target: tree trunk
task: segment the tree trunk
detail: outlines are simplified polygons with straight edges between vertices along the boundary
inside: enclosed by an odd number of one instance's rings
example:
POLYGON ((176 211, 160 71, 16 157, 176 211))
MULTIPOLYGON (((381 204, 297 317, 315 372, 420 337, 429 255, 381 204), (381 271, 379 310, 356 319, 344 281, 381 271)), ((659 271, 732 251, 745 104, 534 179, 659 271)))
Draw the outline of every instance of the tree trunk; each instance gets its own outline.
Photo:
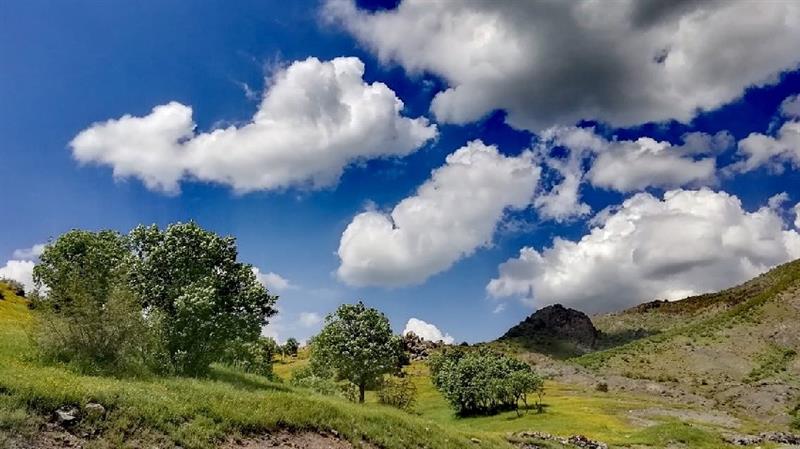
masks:
POLYGON ((365 401, 365 382, 364 384, 363 382, 359 384, 359 403, 364 403, 365 401))

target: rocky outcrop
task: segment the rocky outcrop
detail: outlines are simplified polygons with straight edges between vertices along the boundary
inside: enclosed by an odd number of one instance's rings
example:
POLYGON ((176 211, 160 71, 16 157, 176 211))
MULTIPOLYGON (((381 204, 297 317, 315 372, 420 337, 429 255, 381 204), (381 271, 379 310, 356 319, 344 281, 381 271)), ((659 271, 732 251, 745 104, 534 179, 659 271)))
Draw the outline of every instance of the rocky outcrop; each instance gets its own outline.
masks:
POLYGON ((409 332, 403 336, 403 343, 405 351, 407 352, 411 361, 424 360, 435 350, 443 346, 445 344, 441 341, 437 342, 433 342, 423 339, 412 332, 409 332))
POLYGON ((555 304, 538 310, 517 325, 508 330, 500 339, 521 338, 531 340, 558 340, 570 342, 580 347, 590 349, 595 347, 599 337, 599 333, 588 316, 582 312, 565 307, 559 304, 555 304))

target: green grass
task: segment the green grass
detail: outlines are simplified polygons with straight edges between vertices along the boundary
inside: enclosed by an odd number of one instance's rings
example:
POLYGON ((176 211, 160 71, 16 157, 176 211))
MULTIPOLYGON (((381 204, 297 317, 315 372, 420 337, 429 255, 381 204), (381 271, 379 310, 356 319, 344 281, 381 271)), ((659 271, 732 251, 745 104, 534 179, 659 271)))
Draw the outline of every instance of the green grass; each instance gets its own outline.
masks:
MULTIPOLYGON (((741 289, 755 294, 745 300, 732 301, 733 306, 721 312, 695 320, 688 320, 687 324, 674 326, 662 332, 636 340, 632 342, 605 350, 584 355, 573 359, 577 363, 589 369, 597 370, 604 366, 609 360, 625 354, 654 353, 658 350, 659 345, 670 342, 677 337, 700 338, 713 337, 714 331, 727 327, 736 322, 751 322, 758 311, 759 307, 773 300, 800 280, 800 261, 794 261, 781 266, 744 285, 731 290, 741 289), (746 286, 757 282, 760 288, 756 289, 746 286)), ((698 303, 698 297, 672 303, 676 304, 686 301, 692 304, 698 303)))
POLYGON ((62 405, 82 405, 88 402, 98 402, 109 410, 108 417, 100 430, 105 432, 110 440, 122 444, 126 439, 151 432, 164 438, 170 443, 188 448, 207 448, 228 434, 270 431, 276 429, 335 431, 355 444, 363 440, 387 449, 472 447, 479 448, 506 448, 511 447, 501 435, 463 429, 449 428, 428 420, 376 404, 360 405, 322 396, 221 367, 214 367, 209 379, 176 378, 125 379, 82 375, 61 367, 40 365, 30 356, 32 348, 26 333, 32 319, 24 301, 4 291, 6 298, 0 302, 0 433, 15 432, 37 416, 46 416, 62 405), (471 442, 470 438, 479 438, 480 444, 471 442))
POLYGON ((760 356, 759 365, 752 370, 747 377, 747 381, 754 382, 780 374, 786 371, 788 366, 798 354, 794 349, 782 347, 775 345, 770 345, 768 349, 760 356))
MULTIPOLYGON (((676 408, 656 398, 615 392, 601 393, 591 388, 547 381, 544 413, 539 414, 532 410, 518 417, 514 411, 492 416, 457 418, 444 399, 433 387, 425 363, 414 363, 406 369, 417 387, 417 403, 411 414, 377 404, 374 392, 368 392, 368 404, 360 405, 290 387, 286 382, 273 382, 263 377, 243 373, 220 366, 214 366, 209 377, 202 379, 167 377, 136 379, 81 375, 64 367, 40 365, 32 355, 32 346, 25 332, 31 324, 31 315, 23 299, 11 298, 0 302, 0 447, 10 433, 35 431, 37 420, 61 406, 99 402, 109 410, 107 419, 97 426, 106 447, 179 445, 188 449, 213 447, 217 441, 231 435, 263 432, 278 429, 334 431, 355 444, 364 441, 383 448, 513 448, 507 439, 512 432, 536 430, 564 436, 580 434, 621 447, 662 448, 672 441, 701 449, 726 447, 714 429, 686 425, 671 418, 653 418, 654 426, 647 427, 630 419, 630 412, 652 408, 676 408)), ((298 357, 276 362, 275 373, 287 380, 292 371, 308 363, 307 354, 302 351, 298 357)), ((542 447, 563 447, 545 443, 542 447)))

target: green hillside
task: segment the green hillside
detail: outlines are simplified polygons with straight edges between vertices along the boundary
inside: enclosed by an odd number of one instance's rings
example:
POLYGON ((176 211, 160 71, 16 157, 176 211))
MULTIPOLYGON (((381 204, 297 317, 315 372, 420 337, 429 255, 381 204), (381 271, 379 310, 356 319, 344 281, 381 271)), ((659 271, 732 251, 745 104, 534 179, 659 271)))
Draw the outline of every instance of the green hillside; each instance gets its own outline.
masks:
POLYGON ((245 374, 216 366, 208 379, 177 378, 125 379, 79 375, 65 368, 38 365, 34 359, 26 330, 33 320, 25 301, 0 284, 4 299, 0 301, 0 442, 8 442, 26 433, 35 439, 44 420, 65 404, 80 406, 90 402, 101 403, 108 411, 107 418, 77 432, 100 435, 94 443, 99 447, 139 447, 149 444, 169 447, 179 445, 186 448, 207 448, 232 435, 256 433, 279 429, 333 432, 357 445, 364 441, 383 448, 450 448, 454 447, 499 448, 511 447, 501 435, 467 429, 452 428, 393 409, 377 405, 361 406, 295 389, 258 376, 245 374))
POLYGON ((680 301, 647 303, 622 312, 594 317, 593 322, 605 335, 605 344, 611 348, 578 357, 575 361, 597 373, 663 382, 710 399, 719 407, 744 413, 769 423, 786 424, 791 420, 788 412, 800 399, 800 361, 797 357, 800 344, 800 261, 795 261, 778 267, 742 285, 717 293, 688 298, 680 301))

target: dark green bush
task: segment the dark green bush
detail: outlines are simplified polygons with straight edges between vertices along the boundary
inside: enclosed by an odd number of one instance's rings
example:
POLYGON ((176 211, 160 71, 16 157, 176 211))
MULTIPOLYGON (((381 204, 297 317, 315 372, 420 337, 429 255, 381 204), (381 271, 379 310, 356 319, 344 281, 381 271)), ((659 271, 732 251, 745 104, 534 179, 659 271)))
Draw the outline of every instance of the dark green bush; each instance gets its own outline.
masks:
POLYGON ((430 367, 434 385, 444 396, 454 409, 458 415, 491 414, 506 410, 519 409, 519 401, 523 402, 527 410, 529 393, 538 393, 537 409, 542 410, 541 397, 543 390, 543 380, 525 363, 513 358, 484 349, 473 351, 456 348, 452 348, 436 354, 430 358, 430 367))
POLYGON ((272 372, 273 360, 278 351, 279 346, 272 338, 266 337, 261 337, 255 341, 247 341, 237 340, 229 344, 223 357, 222 361, 235 368, 251 373, 272 377, 272 372))

